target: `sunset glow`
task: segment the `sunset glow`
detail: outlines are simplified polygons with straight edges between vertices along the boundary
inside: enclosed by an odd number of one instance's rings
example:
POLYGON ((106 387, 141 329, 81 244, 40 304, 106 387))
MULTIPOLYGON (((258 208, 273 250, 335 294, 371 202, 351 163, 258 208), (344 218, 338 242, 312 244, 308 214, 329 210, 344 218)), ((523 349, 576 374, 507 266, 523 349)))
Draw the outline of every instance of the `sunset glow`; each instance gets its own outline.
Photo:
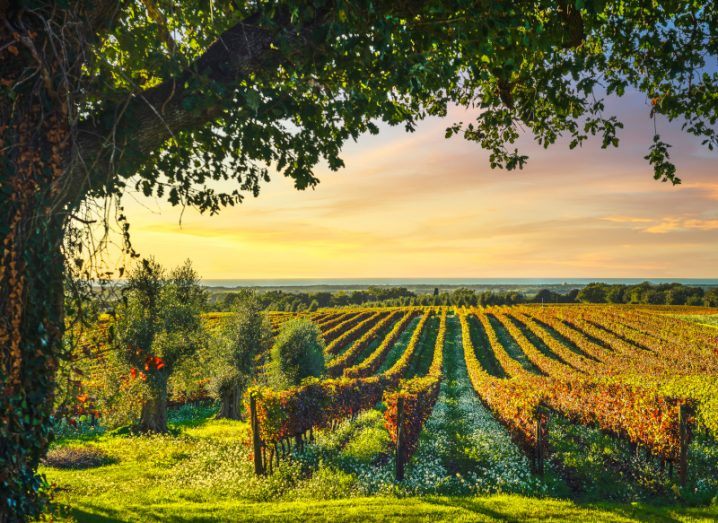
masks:
POLYGON ((318 171, 321 182, 315 190, 296 191, 288 180, 276 178, 264 187, 258 199, 248 198, 243 205, 225 210, 219 217, 201 216, 187 209, 180 225, 180 210, 144 198, 125 198, 135 243, 142 255, 153 255, 169 266, 189 256, 204 278, 399 277, 712 277, 718 264, 718 186, 715 154, 710 155, 695 141, 679 133, 679 125, 659 121, 659 132, 669 141, 684 184, 676 186, 653 181, 651 168, 643 158, 654 132, 645 99, 631 95, 608 107, 625 123, 619 149, 602 150, 596 140, 571 152, 564 143, 545 150, 525 139, 518 147, 531 157, 524 171, 510 172, 489 169, 487 152, 459 138, 444 139, 444 128, 453 121, 471 119, 471 115, 456 111, 445 119, 424 120, 413 135, 383 125, 379 136, 364 136, 344 149, 346 168, 335 174, 321 166, 318 171))

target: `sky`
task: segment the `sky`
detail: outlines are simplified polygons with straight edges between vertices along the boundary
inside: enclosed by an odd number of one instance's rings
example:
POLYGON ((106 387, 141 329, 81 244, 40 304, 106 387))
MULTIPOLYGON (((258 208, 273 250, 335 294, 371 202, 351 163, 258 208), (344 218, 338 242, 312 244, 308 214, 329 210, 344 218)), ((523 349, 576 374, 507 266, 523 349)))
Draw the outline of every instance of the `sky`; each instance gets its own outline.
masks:
POLYGON ((718 276, 718 154, 703 149, 695 138, 681 134, 678 124, 659 121, 658 130, 669 143, 683 184, 676 186, 655 181, 644 157, 654 134, 648 102, 637 93, 608 103, 608 109, 625 123, 619 149, 602 150, 597 139, 572 151, 562 142, 544 151, 526 134, 518 147, 531 158, 523 171, 491 170, 487 153, 476 144, 459 138, 444 139, 444 130, 451 122, 471 119, 464 109, 454 108, 446 118, 422 121, 414 134, 383 125, 378 136, 367 135, 344 147, 345 168, 335 173, 321 166, 316 170, 321 182, 314 190, 296 191, 289 180, 276 174, 256 199, 249 196, 243 204, 211 217, 132 194, 124 198, 135 246, 143 256, 154 255, 163 265, 175 266, 188 257, 204 279, 277 278, 361 278, 462 277, 709 278, 718 276))

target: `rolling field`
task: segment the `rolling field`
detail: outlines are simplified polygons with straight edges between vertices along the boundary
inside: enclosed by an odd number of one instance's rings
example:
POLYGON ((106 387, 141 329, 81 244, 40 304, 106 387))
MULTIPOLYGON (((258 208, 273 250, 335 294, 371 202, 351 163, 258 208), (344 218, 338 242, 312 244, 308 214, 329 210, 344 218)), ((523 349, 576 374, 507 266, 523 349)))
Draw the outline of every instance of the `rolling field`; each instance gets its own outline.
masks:
MULTIPOLYGON (((326 341, 327 377, 288 390, 274 391, 258 383, 247 395, 248 421, 215 420, 211 403, 186 403, 170 411, 171 436, 131 436, 122 431, 59 440, 53 447, 43 471, 57 487, 56 499, 73 507, 64 516, 81 521, 226 520, 352 520, 391 519, 420 520, 714 520, 718 515, 718 337, 715 310, 690 307, 606 306, 565 305, 474 308, 428 307, 329 309, 304 314, 318 325, 326 341)), ((291 313, 268 313, 275 332, 291 313)), ((220 313, 204 318, 210 328, 223 320, 220 313)), ((201 364, 195 379, 202 383, 201 364)))

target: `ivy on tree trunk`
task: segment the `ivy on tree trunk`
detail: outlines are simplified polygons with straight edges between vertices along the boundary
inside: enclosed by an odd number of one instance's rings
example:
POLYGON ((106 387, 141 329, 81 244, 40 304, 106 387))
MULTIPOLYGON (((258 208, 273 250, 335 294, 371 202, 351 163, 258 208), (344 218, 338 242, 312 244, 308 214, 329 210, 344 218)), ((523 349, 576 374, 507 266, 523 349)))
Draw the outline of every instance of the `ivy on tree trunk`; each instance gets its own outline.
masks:
MULTIPOLYGON (((64 218, 55 207, 67 158, 69 130, 62 106, 35 91, 17 95, 13 107, 0 103, 0 168, 2 175, 0 192, 0 392, 0 522, 18 521, 38 515, 46 506, 43 494, 47 487, 44 479, 35 473, 52 437, 50 422, 56 372, 62 352, 63 320, 63 279, 64 261, 62 251, 64 218)), ((8 42, 8 34, 0 32, 0 48, 8 42)), ((5 64, 4 79, 14 71, 5 64)), ((23 74, 23 64, 18 60, 17 75, 23 74)))

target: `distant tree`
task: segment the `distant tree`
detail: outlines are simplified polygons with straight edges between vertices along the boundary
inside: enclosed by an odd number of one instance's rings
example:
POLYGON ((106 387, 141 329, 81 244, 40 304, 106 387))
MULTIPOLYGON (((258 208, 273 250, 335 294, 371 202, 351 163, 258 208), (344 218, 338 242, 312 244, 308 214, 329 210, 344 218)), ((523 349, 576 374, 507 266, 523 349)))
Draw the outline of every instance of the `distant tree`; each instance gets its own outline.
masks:
POLYGON ((644 303, 656 305, 666 304, 666 292, 655 289, 649 289, 643 294, 644 303))
POLYGON ((700 306, 704 305, 704 299, 706 299, 702 296, 694 295, 688 298, 686 302, 686 305, 693 306, 700 306))
POLYGON ((649 282, 643 282, 640 284, 632 286, 627 289, 628 299, 623 301, 625 302, 635 304, 648 303, 647 293, 651 290, 652 286, 649 282))
POLYGON ((139 425, 141 431, 162 433, 167 431, 167 389, 168 381, 175 367, 182 359, 193 355, 205 340, 200 320, 200 313, 206 301, 206 295, 200 284, 199 278, 189 261, 167 274, 160 264, 150 258, 139 263, 129 274, 123 300, 117 311, 114 345, 119 355, 131 368, 132 378, 143 380, 146 384, 139 425))
POLYGON ((317 301, 319 307, 329 307, 332 303, 332 297, 333 299, 332 293, 328 292, 319 292, 312 295, 313 300, 317 301))
POLYGON ((606 301, 609 303, 619 304, 624 302, 625 286, 621 285, 614 285, 610 287, 606 293, 606 301))
POLYGON ((472 306, 477 304, 477 298, 476 294, 473 290, 466 288, 459 288, 451 291, 451 304, 458 306, 472 306))
POLYGON ((303 379, 310 377, 321 377, 325 371, 324 342, 319 329, 314 323, 303 319, 296 319, 285 322, 272 347, 268 369, 268 374, 271 384, 277 388, 284 388, 300 384, 303 379))
POLYGON ((577 296, 578 300, 582 302, 593 303, 606 303, 606 289, 604 285, 600 283, 589 283, 587 286, 580 290, 577 296))
POLYGON ((670 305, 685 305, 687 301, 691 294, 691 289, 685 286, 680 285, 671 288, 667 291, 666 296, 666 303, 670 305))
POLYGON ((242 396, 245 389, 255 374, 258 356, 269 350, 272 344, 272 332, 270 324, 263 312, 261 302, 253 291, 245 291, 238 294, 232 314, 223 326, 214 342, 216 354, 212 383, 214 393, 220 402, 219 418, 240 419, 242 414, 242 396))
POLYGON ((704 305, 710 307, 718 307, 718 288, 713 288, 705 292, 704 297, 704 305))
POLYGON ((317 300, 315 298, 309 305, 307 308, 308 313, 309 312, 313 312, 315 311, 319 308, 319 304, 317 300))
POLYGON ((536 295, 533 300, 534 302, 539 303, 558 303, 563 301, 563 296, 549 289, 541 289, 536 295))
POLYGON ((578 301, 578 299, 579 289, 572 289, 568 292, 567 297, 567 302, 569 303, 573 303, 577 301, 578 301))

